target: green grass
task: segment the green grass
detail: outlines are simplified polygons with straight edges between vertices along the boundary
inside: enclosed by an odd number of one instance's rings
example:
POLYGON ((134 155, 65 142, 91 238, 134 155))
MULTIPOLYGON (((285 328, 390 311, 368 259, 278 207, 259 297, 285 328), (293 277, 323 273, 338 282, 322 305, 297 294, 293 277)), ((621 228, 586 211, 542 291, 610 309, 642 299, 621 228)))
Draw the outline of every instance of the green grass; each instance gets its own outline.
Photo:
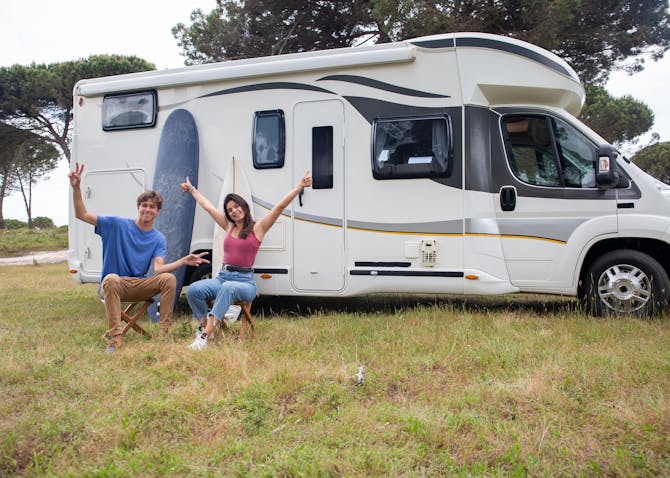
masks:
POLYGON ((135 476, 535 476, 670 476, 670 322, 666 315, 656 320, 595 319, 580 314, 573 300, 551 297, 512 297, 477 299, 383 297, 343 300, 261 298, 253 305, 258 327, 256 338, 239 342, 225 336, 200 353, 186 350, 193 336, 185 303, 178 308, 171 338, 159 342, 132 335, 114 356, 105 355, 100 337, 107 328, 103 309, 95 295, 96 285, 76 285, 67 275, 65 264, 0 268, 0 475, 120 477, 135 476), (366 367, 365 384, 356 387, 354 376, 360 363, 366 367))
POLYGON ((68 248, 68 228, 65 226, 57 228, 38 230, 31 230, 27 228, 15 229, 0 229, 0 257, 13 257, 26 255, 32 252, 61 250, 68 248))

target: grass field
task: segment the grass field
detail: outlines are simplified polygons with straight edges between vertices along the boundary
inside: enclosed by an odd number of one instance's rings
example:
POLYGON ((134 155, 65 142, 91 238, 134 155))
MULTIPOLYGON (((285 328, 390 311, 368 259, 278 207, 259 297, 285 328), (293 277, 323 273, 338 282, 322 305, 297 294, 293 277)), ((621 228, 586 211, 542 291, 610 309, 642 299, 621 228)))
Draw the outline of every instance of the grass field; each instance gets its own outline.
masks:
POLYGON ((13 257, 26 255, 32 252, 61 250, 68 248, 68 230, 66 226, 57 228, 38 230, 31 230, 27 228, 17 229, 0 229, 0 257, 13 257))
POLYGON ((133 476, 401 476, 535 476, 558 477, 593 476, 670 476, 670 322, 666 315, 655 320, 595 319, 580 314, 573 300, 537 296, 476 299, 379 297, 347 300, 259 299, 254 307, 258 328, 256 337, 242 342, 225 336, 202 352, 186 350, 193 336, 185 304, 178 308, 171 337, 162 341, 131 335, 118 353, 106 356, 101 338, 107 324, 94 285, 77 285, 68 277, 65 264, 0 268, 0 476, 128 477, 133 476), (362 363, 367 373, 360 387, 354 376, 362 363))

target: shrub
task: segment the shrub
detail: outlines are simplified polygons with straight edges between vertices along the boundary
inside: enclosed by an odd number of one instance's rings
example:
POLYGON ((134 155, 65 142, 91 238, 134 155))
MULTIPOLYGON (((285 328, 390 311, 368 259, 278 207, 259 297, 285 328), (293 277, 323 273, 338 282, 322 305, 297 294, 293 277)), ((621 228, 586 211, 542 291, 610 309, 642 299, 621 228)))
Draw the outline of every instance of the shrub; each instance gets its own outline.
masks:
POLYGON ((8 229, 16 229, 27 228, 28 224, 25 222, 19 220, 13 219, 5 219, 5 228, 8 229))
POLYGON ((50 229, 55 228, 55 225, 53 221, 48 217, 42 216, 40 216, 33 218, 33 226, 39 229, 50 229))

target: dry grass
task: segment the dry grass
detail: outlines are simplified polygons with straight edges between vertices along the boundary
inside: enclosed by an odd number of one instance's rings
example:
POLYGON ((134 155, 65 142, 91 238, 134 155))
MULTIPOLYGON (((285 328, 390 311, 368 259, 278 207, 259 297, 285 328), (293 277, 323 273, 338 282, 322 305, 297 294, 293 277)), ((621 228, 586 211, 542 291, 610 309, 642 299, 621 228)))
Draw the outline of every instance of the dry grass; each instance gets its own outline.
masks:
POLYGON ((131 336, 115 356, 105 356, 100 336, 106 328, 103 309, 95 298, 95 285, 74 285, 62 265, 0 268, 0 345, 3 355, 0 367, 0 475, 35 476, 650 476, 670 475, 670 323, 666 316, 653 321, 589 318, 578 312, 572 300, 550 297, 519 297, 475 299, 385 297, 343 300, 261 298, 254 306, 259 330, 255 339, 239 342, 225 336, 200 354, 185 349, 192 336, 185 305, 178 309, 171 339, 160 341, 131 336), (364 386, 356 387, 354 377, 360 363, 367 369, 364 386))
POLYGON ((53 251, 67 249, 68 245, 68 229, 65 225, 63 227, 39 230, 35 229, 31 230, 26 228, 14 229, 0 229, 0 258, 5 257, 16 257, 26 255, 32 252, 43 251, 53 251))

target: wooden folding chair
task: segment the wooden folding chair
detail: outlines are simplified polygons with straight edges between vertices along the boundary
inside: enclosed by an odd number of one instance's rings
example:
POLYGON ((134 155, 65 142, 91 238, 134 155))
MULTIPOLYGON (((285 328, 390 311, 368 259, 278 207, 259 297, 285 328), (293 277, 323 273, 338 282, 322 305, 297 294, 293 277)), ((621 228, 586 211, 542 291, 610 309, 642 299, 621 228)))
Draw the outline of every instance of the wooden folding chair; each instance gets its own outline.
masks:
MULTIPOLYGON (((254 334, 256 329, 254 321, 250 311, 251 306, 253 302, 238 301, 233 304, 241 307, 241 313, 242 317, 240 318, 241 322, 240 330, 237 338, 242 339, 248 334, 254 334), (251 330, 248 333, 248 327, 251 330)), ((230 326, 223 320, 220 322, 221 326, 221 330, 227 332, 231 330, 230 326)))
POLYGON ((137 322, 147 311, 154 301, 152 297, 148 299, 140 302, 129 303, 126 308, 122 310, 121 315, 122 321, 127 323, 127 324, 122 331, 121 336, 123 337, 131 328, 143 335, 148 337, 151 335, 143 329, 137 322), (140 306, 139 309, 135 310, 136 306, 140 306))

